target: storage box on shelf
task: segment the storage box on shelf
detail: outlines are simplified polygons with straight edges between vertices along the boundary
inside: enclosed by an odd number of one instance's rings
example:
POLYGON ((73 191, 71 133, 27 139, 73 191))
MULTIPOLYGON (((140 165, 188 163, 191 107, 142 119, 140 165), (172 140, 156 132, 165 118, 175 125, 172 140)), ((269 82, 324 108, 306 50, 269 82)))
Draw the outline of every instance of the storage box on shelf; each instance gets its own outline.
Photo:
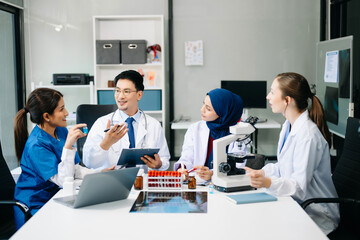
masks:
POLYGON ((138 71, 144 75, 144 83, 145 89, 143 98, 139 103, 140 108, 148 114, 161 122, 165 132, 169 131, 167 122, 165 124, 167 103, 165 92, 165 74, 164 53, 165 49, 164 36, 164 20, 162 15, 128 15, 126 16, 95 16, 93 20, 94 44, 94 72, 95 98, 98 104, 111 104, 115 103, 113 91, 114 87, 110 82, 121 72, 127 70, 134 70, 138 71), (156 59, 153 52, 147 57, 147 46, 157 45, 161 45, 161 51, 156 51, 156 59), (105 61, 112 53, 107 50, 114 47, 115 55, 111 57, 117 61, 105 61), (119 49, 116 47, 119 42, 119 49))

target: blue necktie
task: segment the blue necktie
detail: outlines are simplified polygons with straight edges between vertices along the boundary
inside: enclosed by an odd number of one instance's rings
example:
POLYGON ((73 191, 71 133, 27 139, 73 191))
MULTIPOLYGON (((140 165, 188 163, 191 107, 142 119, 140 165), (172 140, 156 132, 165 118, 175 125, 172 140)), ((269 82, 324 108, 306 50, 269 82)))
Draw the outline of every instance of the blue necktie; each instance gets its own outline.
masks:
MULTIPOLYGON (((129 141, 130 143, 129 148, 135 148, 135 142, 134 133, 134 129, 132 123, 135 120, 131 117, 130 117, 126 119, 126 123, 128 124, 128 129, 129 141)), ((137 165, 130 163, 129 162, 126 166, 126 168, 134 167, 137 165)))
POLYGON ((135 120, 131 117, 130 117, 126 119, 126 124, 127 122, 128 126, 129 131, 128 129, 129 141, 130 143, 129 148, 135 148, 135 144, 134 129, 132 123, 135 120))

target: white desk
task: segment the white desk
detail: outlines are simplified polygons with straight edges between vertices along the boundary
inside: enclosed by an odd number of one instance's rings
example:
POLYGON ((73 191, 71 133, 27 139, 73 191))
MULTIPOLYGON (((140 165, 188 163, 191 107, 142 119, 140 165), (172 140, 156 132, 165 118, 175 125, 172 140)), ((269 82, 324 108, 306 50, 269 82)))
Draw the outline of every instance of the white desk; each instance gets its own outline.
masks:
POLYGON ((177 121, 179 122, 171 123, 171 129, 176 130, 185 130, 189 128, 191 124, 195 123, 197 121, 177 121))
MULTIPOLYGON (((138 191, 132 191, 128 199, 76 209, 66 207, 51 200, 41 209, 10 239, 14 240, 40 239, 62 239, 97 239, 144 239, 148 240, 153 239, 159 240, 164 239, 206 239, 210 240, 233 239, 258 239, 295 240, 328 239, 317 226, 295 201, 288 197, 283 197, 275 202, 260 203, 237 205, 224 198, 224 193, 216 192, 208 195, 208 213, 190 214, 172 214, 128 213, 138 194, 138 191)), ((197 190, 202 190, 199 186, 197 190)))
POLYGON ((276 121, 271 119, 267 119, 267 120, 268 121, 264 122, 257 123, 254 125, 256 129, 254 135, 254 139, 255 149, 254 153, 257 153, 258 139, 258 129, 279 129, 281 128, 281 124, 277 122, 276 121))

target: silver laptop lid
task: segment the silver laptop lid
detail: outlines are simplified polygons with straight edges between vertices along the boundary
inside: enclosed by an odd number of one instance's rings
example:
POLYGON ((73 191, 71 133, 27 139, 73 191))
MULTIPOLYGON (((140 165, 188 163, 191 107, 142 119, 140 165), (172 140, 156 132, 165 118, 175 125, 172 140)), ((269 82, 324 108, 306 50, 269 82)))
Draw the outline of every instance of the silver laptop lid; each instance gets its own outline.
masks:
POLYGON ((128 168, 86 175, 82 183, 81 187, 77 196, 74 204, 74 208, 77 208, 97 204, 119 200, 127 198, 130 192, 136 178, 139 167, 135 167, 133 168, 128 168))

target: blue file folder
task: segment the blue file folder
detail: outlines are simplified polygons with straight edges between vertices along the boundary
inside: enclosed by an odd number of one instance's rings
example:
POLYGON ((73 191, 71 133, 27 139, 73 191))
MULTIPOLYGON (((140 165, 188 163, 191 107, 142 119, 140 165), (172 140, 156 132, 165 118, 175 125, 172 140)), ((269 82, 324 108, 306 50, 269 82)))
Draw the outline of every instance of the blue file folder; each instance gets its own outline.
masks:
POLYGON ((236 204, 259 203, 258 202, 278 201, 277 200, 277 198, 271 195, 264 192, 259 192, 261 193, 240 194, 232 195, 228 195, 226 196, 228 199, 236 204))

